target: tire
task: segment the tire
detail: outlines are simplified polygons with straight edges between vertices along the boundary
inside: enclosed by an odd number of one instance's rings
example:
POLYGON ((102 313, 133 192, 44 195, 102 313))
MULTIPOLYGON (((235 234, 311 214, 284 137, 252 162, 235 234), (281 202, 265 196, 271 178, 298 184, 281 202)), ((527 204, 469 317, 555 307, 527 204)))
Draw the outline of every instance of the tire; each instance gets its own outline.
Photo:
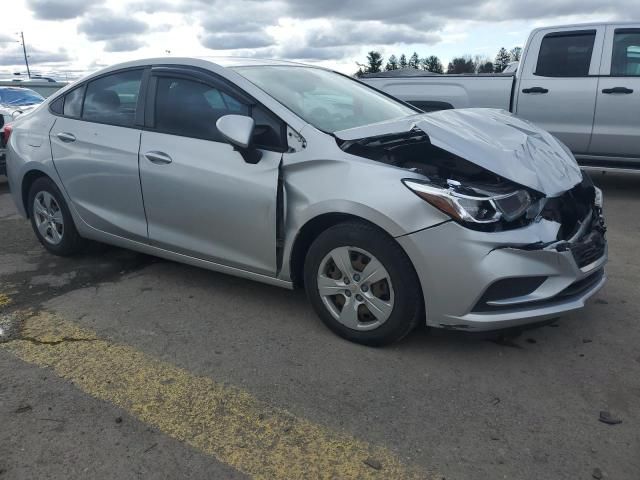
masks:
POLYGON ((83 249, 85 242, 78 233, 67 205, 62 194, 53 181, 46 177, 42 177, 35 180, 29 191, 28 200, 28 207, 32 228, 37 238, 47 251, 57 256, 69 256, 77 253, 83 249))
POLYGON ((423 299, 419 280, 408 257, 394 239, 374 226, 359 222, 345 222, 329 228, 319 235, 311 245, 305 260, 304 273, 305 286, 308 298, 319 317, 333 332, 350 341, 371 346, 383 346, 400 340, 413 330, 423 317, 423 299), (343 272, 351 269, 351 277, 346 284, 343 272))

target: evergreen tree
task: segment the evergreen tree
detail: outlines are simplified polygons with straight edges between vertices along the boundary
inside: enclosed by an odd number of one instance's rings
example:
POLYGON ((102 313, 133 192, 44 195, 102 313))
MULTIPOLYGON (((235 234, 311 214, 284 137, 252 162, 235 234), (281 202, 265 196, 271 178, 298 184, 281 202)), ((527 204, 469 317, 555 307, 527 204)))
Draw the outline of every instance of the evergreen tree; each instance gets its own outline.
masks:
POLYGON ((410 68, 417 69, 419 68, 420 60, 418 55, 415 51, 411 56, 408 62, 408 67, 410 68))
POLYGON ((389 58, 385 68, 386 71, 394 70, 398 69, 398 61, 396 56, 392 54, 389 58))
POLYGON ((502 47, 497 54, 495 59, 494 66, 495 72, 499 73, 503 71, 507 66, 511 60, 509 52, 503 47, 502 47))
POLYGON ((367 55, 367 62, 365 66, 365 73, 380 73, 383 61, 382 55, 376 51, 370 51, 367 55))
POLYGON ((522 48, 520 47, 515 47, 509 52, 511 61, 519 61, 521 57, 522 53, 522 48))
POLYGON ((432 55, 421 60, 421 64, 423 69, 430 72, 442 74, 444 71, 443 65, 437 56, 432 55))
POLYGON ((407 68, 408 65, 405 53, 400 56, 399 64, 399 68, 407 68))

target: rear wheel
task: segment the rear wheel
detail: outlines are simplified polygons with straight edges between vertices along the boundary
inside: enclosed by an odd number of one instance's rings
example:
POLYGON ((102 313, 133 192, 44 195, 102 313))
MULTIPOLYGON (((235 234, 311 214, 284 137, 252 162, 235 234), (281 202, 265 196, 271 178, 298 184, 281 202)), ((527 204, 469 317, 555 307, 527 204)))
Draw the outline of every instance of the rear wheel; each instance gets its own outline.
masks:
POLYGON ((417 325, 422 315, 422 296, 419 282, 409 259, 399 245, 389 236, 375 227, 362 223, 350 222, 337 225, 326 230, 312 243, 305 262, 305 284, 308 296, 317 313, 327 326, 341 336, 355 342, 370 345, 385 345, 403 338, 417 325))
POLYGON ((69 256, 81 250, 84 245, 84 241, 78 234, 69 210, 61 193, 52 180, 43 177, 35 180, 29 191, 29 212, 33 230, 41 244, 51 253, 62 256, 69 256))

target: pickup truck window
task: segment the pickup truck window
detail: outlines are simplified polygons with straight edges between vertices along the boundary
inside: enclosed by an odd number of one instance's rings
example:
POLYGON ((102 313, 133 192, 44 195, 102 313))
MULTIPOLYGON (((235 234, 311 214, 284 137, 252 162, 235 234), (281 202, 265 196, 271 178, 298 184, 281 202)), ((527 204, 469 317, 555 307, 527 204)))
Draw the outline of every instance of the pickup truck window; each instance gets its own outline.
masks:
POLYGON ((581 77, 588 76, 596 33, 595 30, 553 33, 545 35, 541 43, 535 75, 550 77, 581 77))
POLYGON ((632 29, 616 29, 613 42, 613 46, 611 70, 610 74, 613 76, 640 76, 640 29, 630 30, 632 29))

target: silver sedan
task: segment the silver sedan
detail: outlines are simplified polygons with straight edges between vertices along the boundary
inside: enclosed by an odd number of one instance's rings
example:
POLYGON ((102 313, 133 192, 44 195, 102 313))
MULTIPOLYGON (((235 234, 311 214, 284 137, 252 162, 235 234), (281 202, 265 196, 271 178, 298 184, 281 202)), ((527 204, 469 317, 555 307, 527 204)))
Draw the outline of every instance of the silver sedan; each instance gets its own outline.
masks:
POLYGON ((550 134, 503 111, 478 109, 425 113, 346 76, 321 68, 277 61, 229 61, 224 65, 194 58, 161 58, 119 64, 88 76, 47 99, 34 113, 15 120, 9 140, 8 175, 13 198, 20 212, 29 219, 41 244, 55 255, 72 255, 89 239, 283 287, 304 286, 315 311, 331 330, 352 341, 378 346, 399 340, 420 324, 457 330, 490 330, 544 321, 581 307, 605 282, 606 245, 601 193, 580 170, 568 149, 550 134))

